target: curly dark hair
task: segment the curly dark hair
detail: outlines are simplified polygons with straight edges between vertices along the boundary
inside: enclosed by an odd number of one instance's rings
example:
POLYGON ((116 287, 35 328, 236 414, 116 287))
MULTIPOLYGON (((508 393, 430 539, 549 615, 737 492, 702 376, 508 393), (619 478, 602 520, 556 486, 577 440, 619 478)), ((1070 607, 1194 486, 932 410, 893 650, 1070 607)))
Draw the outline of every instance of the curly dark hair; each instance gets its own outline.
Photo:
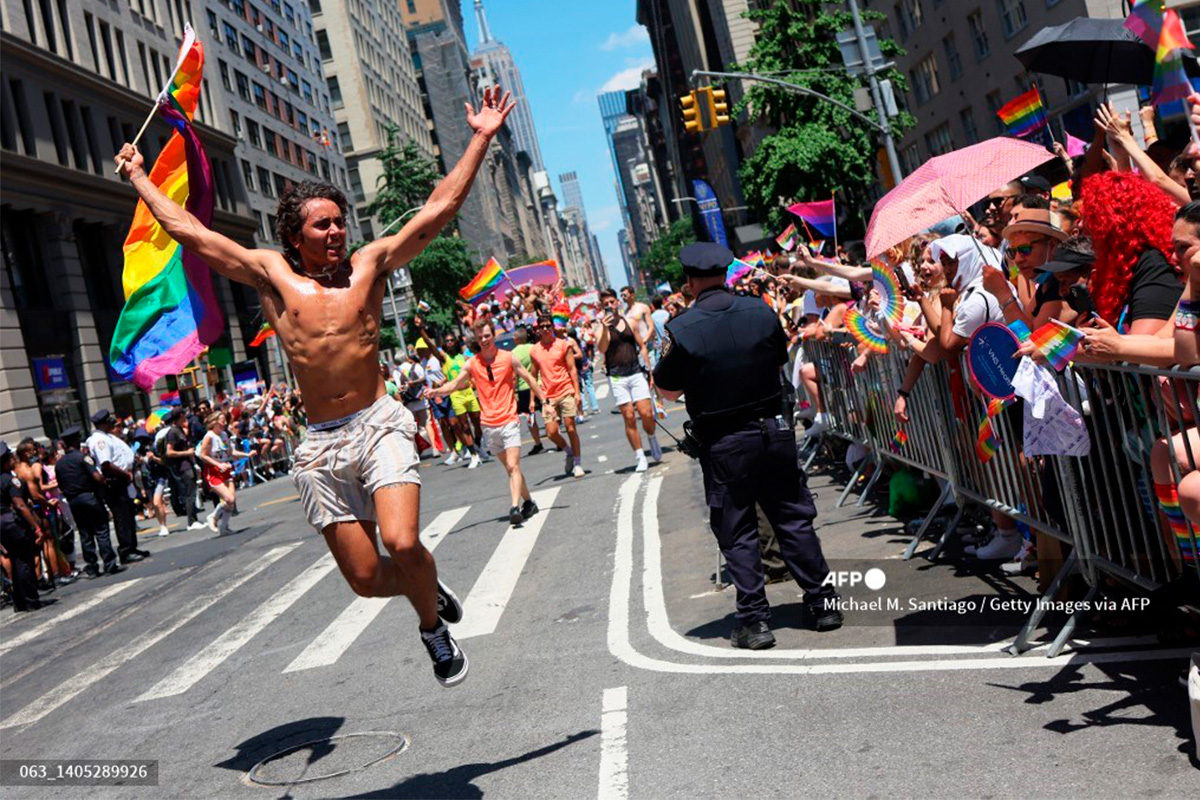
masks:
POLYGON ((299 234, 303 226, 305 217, 303 210, 306 202, 311 199, 328 199, 337 204, 343 215, 348 215, 349 207, 346 197, 340 190, 328 182, 320 181, 304 181, 297 184, 293 184, 282 193, 278 202, 275 234, 284 251, 285 258, 295 266, 299 266, 300 260, 298 251, 290 240, 299 234))

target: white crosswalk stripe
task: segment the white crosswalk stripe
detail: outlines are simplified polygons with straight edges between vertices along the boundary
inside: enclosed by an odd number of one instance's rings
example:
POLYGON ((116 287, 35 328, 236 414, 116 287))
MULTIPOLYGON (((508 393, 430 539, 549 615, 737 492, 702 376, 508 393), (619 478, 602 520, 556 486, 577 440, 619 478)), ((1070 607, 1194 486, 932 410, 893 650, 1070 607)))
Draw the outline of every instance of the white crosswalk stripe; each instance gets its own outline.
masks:
POLYGON ((290 607, 332 570, 337 567, 332 553, 326 553, 310 566, 252 612, 194 656, 134 701, 139 702, 182 694, 215 669, 290 607))
POLYGON ((36 626, 0 643, 0 656, 46 633, 62 623, 75 617, 98 605, 113 596, 137 584, 142 579, 138 578, 110 585, 89 596, 86 600, 76 605, 36 626))
POLYGON ((542 511, 521 527, 509 527, 466 599, 462 623, 450 627, 457 640, 494 633, 528 559, 560 489, 554 488, 531 494, 542 511))
POLYGON ((273 548, 209 594, 198 599, 155 628, 133 639, 87 669, 47 692, 15 714, 0 722, 0 729, 26 725, 36 722, 67 703, 126 663, 137 657, 175 632, 301 544, 297 542, 273 548))
MULTIPOLYGON (((287 673, 331 665, 335 663, 383 610, 392 598, 371 598, 357 597, 282 672, 287 673)), ((440 513, 422 532, 421 540, 431 553, 466 514, 470 505, 440 513)))
POLYGON ((609 394, 609 384, 607 382, 598 384, 594 387, 595 391, 595 395, 597 399, 605 399, 609 394))

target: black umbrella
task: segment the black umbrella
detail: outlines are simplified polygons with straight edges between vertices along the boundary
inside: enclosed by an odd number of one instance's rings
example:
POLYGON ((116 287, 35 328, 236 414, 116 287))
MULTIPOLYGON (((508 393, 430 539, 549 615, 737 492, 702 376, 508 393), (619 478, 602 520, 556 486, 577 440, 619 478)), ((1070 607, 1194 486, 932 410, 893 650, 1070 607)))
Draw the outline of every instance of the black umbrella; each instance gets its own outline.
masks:
MULTIPOLYGON (((1044 28, 1032 36, 1015 54, 1028 71, 1057 76, 1085 83, 1122 83, 1149 85, 1153 82, 1155 52, 1125 26, 1123 19, 1102 19, 1078 17, 1060 25, 1044 28)), ((1190 76, 1198 72, 1195 58, 1184 56, 1184 66, 1190 76)))

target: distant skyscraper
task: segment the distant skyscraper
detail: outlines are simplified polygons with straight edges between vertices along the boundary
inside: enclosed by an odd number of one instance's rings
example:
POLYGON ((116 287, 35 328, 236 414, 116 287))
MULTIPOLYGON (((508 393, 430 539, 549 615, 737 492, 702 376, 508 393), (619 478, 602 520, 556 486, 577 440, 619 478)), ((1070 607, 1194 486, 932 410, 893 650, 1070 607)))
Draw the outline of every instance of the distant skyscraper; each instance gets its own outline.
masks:
POLYGON ((576 172, 572 171, 560 175, 559 178, 564 200, 564 207, 574 207, 580 209, 585 219, 586 217, 579 180, 576 172))
POLYGON ((519 148, 528 154, 535 171, 541 171, 545 169, 537 138, 531 108, 523 87, 520 73, 507 46, 492 37, 485 16, 482 0, 476 0, 474 5, 479 32, 479 42, 472 57, 484 62, 503 90, 510 92, 516 106, 508 118, 508 125, 519 148))

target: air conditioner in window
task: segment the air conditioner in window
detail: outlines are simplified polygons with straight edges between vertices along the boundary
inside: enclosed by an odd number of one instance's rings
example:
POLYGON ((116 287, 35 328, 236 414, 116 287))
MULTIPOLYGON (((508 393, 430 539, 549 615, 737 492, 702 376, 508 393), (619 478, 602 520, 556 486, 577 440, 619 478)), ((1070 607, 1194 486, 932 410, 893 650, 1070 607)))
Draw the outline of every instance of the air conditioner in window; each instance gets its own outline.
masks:
POLYGON ((271 68, 269 64, 261 64, 260 67, 261 70, 266 73, 270 73, 271 72, 271 68))
POLYGON ((281 76, 280 79, 280 83, 285 86, 289 85, 289 81, 287 77, 285 76, 281 76))
POLYGON ((265 29, 263 24, 258 24, 256 27, 257 32, 261 33, 265 33, 265 29))

